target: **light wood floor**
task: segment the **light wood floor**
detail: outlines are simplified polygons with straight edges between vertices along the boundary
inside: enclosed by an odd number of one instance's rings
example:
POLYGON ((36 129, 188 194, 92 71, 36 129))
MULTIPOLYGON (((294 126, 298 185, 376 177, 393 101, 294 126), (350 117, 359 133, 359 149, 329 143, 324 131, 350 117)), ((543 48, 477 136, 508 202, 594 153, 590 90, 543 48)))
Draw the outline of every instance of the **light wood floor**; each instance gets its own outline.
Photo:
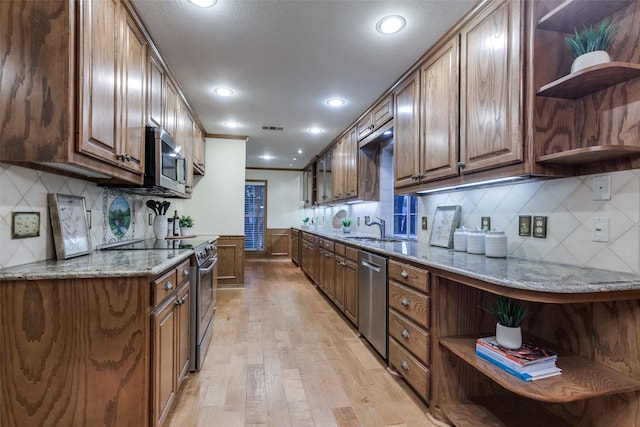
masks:
POLYGON ((176 398, 176 404, 166 424, 173 427, 198 426, 408 426, 435 426, 427 420, 427 407, 411 393, 404 382, 390 373, 384 364, 357 335, 357 331, 330 304, 294 264, 287 260, 246 260, 245 289, 219 290, 218 307, 214 321, 213 338, 203 370, 190 376, 176 398))

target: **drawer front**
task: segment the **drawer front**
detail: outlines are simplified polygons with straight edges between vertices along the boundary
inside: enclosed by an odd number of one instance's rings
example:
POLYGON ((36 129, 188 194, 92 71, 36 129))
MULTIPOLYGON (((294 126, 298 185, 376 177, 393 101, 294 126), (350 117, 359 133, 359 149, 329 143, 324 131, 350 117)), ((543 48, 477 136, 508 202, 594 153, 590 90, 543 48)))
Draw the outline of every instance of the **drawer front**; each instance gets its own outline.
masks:
POLYGON ((394 311, 390 309, 389 314, 389 335, 415 356, 418 360, 428 366, 430 364, 429 353, 429 334, 424 330, 408 319, 398 314, 394 311))
POLYGON ((423 269, 399 262, 393 260, 389 260, 388 269, 389 278, 399 282, 423 291, 425 292, 429 292, 429 276, 428 271, 423 269))
POLYGON ((346 256, 348 259, 357 263, 358 261, 358 249, 351 247, 346 246, 346 256))
POLYGON ((329 240, 326 240, 325 238, 323 245, 324 249, 328 251, 333 252, 334 250, 334 242, 329 240))
POLYGON ((190 268, 190 260, 187 260, 182 263, 176 268, 177 280, 179 283, 179 285, 181 285, 190 278, 191 273, 190 268))
POLYGON ((297 229, 292 228, 291 231, 291 235, 294 236, 299 236, 299 230, 297 229))
POLYGON ((344 257, 346 252, 346 248, 345 245, 339 243, 335 243, 334 248, 334 250, 335 254, 340 256, 344 257))
POLYGON ((169 271, 152 282, 153 292, 153 301, 152 303, 154 307, 161 302, 167 297, 174 292, 177 288, 177 278, 176 269, 174 268, 169 271))
POLYGON ((389 363, 409 384, 420 397, 427 402, 430 398, 430 372, 427 367, 417 360, 392 338, 389 338, 389 363))
POLYGON ((430 324, 430 298, 423 294, 410 288, 404 286, 389 280, 389 307, 395 309, 398 313, 411 319, 424 328, 429 328, 430 324))

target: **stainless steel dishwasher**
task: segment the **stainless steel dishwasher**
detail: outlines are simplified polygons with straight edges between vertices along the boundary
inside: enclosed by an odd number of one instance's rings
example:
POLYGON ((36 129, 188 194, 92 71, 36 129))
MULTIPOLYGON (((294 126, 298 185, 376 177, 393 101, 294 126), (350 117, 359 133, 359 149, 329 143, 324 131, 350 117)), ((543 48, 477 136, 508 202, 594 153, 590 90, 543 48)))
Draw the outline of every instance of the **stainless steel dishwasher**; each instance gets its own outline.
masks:
POLYGON ((387 258, 363 251, 359 251, 358 275, 359 279, 359 310, 358 323, 360 332, 379 353, 383 358, 387 359, 387 258))

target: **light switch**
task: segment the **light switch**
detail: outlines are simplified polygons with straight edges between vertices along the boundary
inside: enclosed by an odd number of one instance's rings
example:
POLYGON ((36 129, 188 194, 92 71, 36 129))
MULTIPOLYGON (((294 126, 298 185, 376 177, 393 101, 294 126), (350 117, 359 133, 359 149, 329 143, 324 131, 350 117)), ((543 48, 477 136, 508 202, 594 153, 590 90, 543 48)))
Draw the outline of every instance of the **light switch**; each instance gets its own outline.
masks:
POLYGON ((522 236, 530 236, 532 235, 531 228, 531 216, 519 216, 519 235, 522 236))
POLYGON ((423 216, 422 219, 422 230, 427 230, 428 228, 428 223, 427 216, 423 216))
POLYGON ((487 231, 491 230, 491 222, 490 217, 481 217, 481 229, 487 231))

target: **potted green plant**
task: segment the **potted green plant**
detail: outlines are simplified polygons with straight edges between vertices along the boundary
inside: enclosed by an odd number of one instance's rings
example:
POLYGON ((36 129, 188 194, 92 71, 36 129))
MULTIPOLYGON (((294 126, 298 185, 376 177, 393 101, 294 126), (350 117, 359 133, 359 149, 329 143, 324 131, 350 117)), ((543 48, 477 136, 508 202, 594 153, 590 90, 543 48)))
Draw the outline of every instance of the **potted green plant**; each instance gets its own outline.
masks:
POLYGON ((511 349, 519 349, 522 345, 522 335, 520 325, 524 318, 528 316, 530 313, 527 307, 522 301, 499 295, 489 307, 481 307, 486 311, 496 316, 498 320, 496 327, 496 340, 501 346, 511 349))
POLYGON ((307 228, 309 223, 310 219, 309 217, 305 217, 302 221, 303 221, 303 228, 307 228))
POLYGON ((616 22, 605 18, 600 24, 595 27, 591 24, 589 27, 583 26, 581 33, 574 27, 574 33, 566 38, 566 42, 576 57, 571 67, 571 73, 573 73, 594 65, 611 62, 607 50, 613 42, 618 30, 618 26, 616 22))
POLYGON ((194 223, 193 219, 189 216, 184 216, 184 215, 179 218, 179 222, 180 232, 181 236, 190 236, 191 234, 191 228, 193 227, 194 223))
POLYGON ((350 218, 343 218, 341 222, 342 222, 343 228, 343 232, 345 233, 349 233, 351 230, 352 219, 350 218))

